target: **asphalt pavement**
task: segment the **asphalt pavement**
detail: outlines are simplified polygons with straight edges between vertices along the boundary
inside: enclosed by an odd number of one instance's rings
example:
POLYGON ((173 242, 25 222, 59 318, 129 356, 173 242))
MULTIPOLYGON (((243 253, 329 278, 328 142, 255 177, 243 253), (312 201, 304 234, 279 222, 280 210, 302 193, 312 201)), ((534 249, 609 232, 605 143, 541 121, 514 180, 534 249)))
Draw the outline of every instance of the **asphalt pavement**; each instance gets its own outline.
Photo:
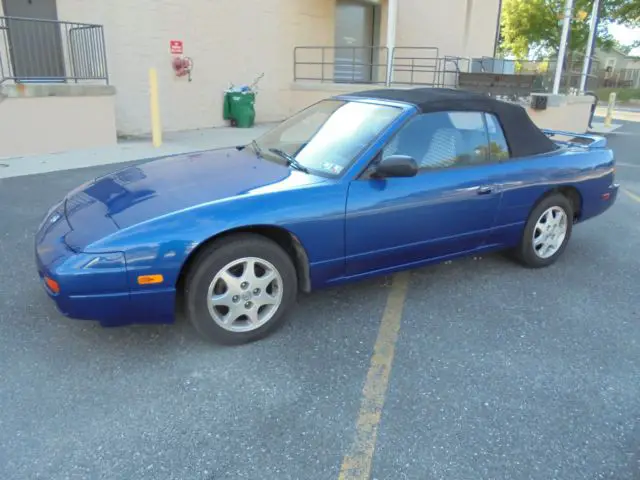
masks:
POLYGON ((184 320, 173 326, 104 329, 94 323, 70 320, 59 315, 38 283, 33 260, 33 232, 47 208, 77 184, 115 168, 107 166, 0 179, 0 479, 211 479, 336 479, 360 437, 371 462, 372 479, 482 479, 639 479, 640 471, 640 321, 640 123, 624 122, 624 126, 608 140, 618 156, 618 179, 624 188, 615 207, 603 216, 576 227, 569 247, 558 264, 544 270, 527 270, 498 255, 466 259, 410 272, 405 291, 393 297, 397 279, 383 278, 304 296, 285 328, 266 340, 243 347, 220 347, 203 342, 184 320), (385 383, 362 391, 374 365, 381 366, 385 383), (367 418, 366 395, 384 406, 367 418))

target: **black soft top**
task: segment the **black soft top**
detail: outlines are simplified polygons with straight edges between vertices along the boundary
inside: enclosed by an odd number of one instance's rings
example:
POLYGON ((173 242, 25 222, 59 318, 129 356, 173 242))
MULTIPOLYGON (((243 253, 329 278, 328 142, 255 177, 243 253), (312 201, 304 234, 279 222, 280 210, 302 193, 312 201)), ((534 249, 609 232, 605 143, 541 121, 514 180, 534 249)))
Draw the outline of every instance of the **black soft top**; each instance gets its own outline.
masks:
POLYGON ((511 157, 523 157, 550 152, 559 149, 557 145, 535 125, 524 108, 516 104, 498 100, 487 95, 461 90, 441 88, 417 88, 413 89, 383 89, 363 91, 349 94, 350 96, 395 101, 412 104, 422 113, 426 113, 446 111, 480 111, 494 114, 500 122, 510 149, 511 157))

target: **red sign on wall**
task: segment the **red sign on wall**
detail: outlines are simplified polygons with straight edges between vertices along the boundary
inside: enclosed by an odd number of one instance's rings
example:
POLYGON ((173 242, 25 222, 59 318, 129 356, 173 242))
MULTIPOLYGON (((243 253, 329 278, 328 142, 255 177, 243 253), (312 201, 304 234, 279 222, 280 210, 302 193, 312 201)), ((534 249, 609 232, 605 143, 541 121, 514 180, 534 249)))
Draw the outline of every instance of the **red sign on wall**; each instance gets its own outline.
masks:
POLYGON ((173 54, 183 54, 183 42, 180 40, 170 40, 170 53, 173 54))

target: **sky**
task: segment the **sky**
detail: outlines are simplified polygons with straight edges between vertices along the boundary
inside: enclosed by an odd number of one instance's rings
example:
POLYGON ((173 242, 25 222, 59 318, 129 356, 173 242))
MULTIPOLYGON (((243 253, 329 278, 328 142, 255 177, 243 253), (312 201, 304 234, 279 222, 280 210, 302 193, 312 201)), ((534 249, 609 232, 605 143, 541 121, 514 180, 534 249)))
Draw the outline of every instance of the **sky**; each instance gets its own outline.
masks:
MULTIPOLYGON (((617 25, 610 25, 609 30, 612 35, 622 44, 630 44, 637 40, 640 40, 640 28, 631 29, 623 26, 617 25)), ((631 51, 630 55, 635 56, 640 56, 640 47, 639 47, 631 51)))

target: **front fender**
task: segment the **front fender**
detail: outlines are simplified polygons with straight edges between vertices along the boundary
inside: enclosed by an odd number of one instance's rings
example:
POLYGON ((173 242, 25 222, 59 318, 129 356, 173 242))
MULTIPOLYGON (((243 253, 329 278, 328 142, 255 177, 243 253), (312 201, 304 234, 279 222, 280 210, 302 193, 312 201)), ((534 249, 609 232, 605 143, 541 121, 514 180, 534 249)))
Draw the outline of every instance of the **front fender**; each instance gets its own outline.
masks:
POLYGON ((346 184, 338 182, 328 182, 294 190, 279 192, 263 196, 247 196, 200 206, 178 212, 118 231, 91 247, 96 251, 121 251, 125 253, 128 274, 132 291, 153 288, 175 288, 181 271, 193 252, 204 243, 230 232, 260 228, 276 228, 289 232, 295 240, 300 262, 304 262, 310 270, 305 275, 306 289, 344 274, 346 184), (138 285, 137 278, 142 275, 162 275, 164 280, 158 285, 138 285))

